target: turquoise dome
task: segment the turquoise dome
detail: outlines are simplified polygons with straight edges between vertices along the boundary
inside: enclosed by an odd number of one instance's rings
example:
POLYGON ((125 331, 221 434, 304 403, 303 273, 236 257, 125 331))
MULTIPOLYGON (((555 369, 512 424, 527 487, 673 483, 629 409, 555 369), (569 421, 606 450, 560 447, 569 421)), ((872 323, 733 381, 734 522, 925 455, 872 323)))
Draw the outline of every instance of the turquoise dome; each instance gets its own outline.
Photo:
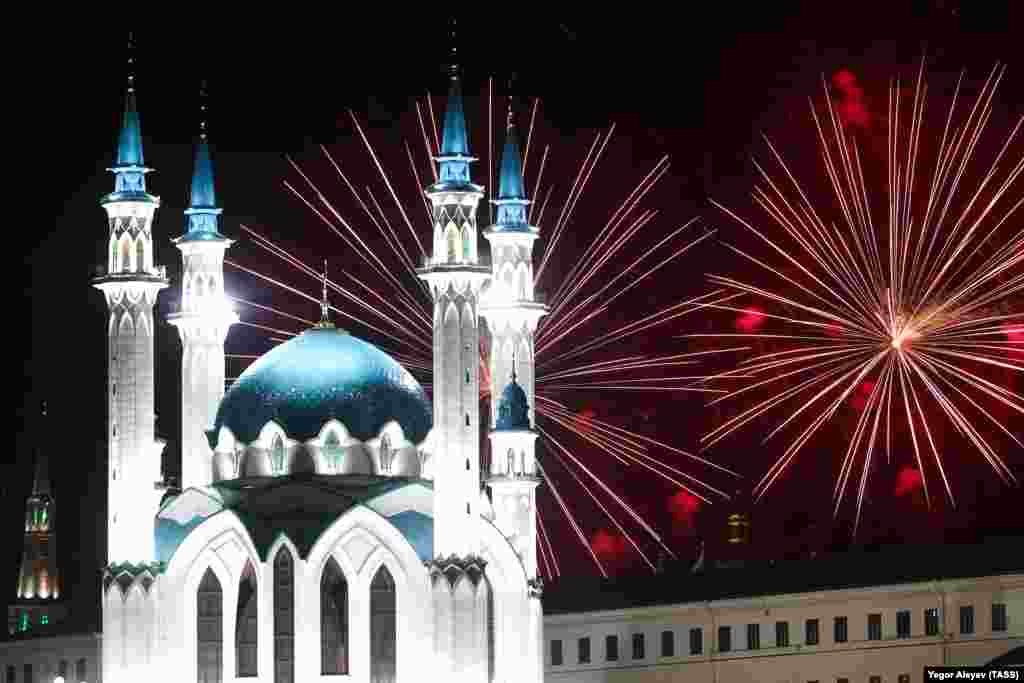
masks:
POLYGON ((432 425, 431 406, 422 388, 409 372, 390 356, 371 344, 333 328, 313 328, 269 351, 247 368, 226 393, 219 407, 214 427, 207 435, 214 444, 221 427, 227 427, 241 443, 252 443, 266 424, 273 419, 294 440, 308 440, 316 437, 326 422, 337 418, 354 438, 364 441, 375 438, 386 423, 393 420, 400 424, 408 440, 417 444, 424 440, 432 425))
POLYGON ((503 391, 498 406, 498 413, 495 429, 499 431, 514 430, 530 430, 529 409, 527 398, 525 392, 513 376, 512 380, 503 391))

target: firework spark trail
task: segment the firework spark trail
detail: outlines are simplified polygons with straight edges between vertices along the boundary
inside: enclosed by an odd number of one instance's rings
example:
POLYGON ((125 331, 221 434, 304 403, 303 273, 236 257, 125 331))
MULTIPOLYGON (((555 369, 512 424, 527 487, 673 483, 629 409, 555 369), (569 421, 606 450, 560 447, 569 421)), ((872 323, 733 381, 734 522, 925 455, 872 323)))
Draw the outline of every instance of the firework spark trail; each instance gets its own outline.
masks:
POLYGON ((270 312, 299 322, 308 327, 314 326, 314 321, 298 316, 292 314, 273 307, 261 304, 236 297, 229 297, 231 301, 270 312))
MULTIPOLYGON (((494 192, 494 154, 493 131, 494 127, 493 112, 493 76, 488 81, 487 111, 488 129, 488 133, 487 154, 486 163, 488 171, 488 190, 494 192)), ((488 201, 489 220, 489 224, 493 225, 494 221, 493 204, 488 201)))
MULTIPOLYGON (((406 140, 404 144, 414 181, 417 188, 424 186, 420 178, 415 162, 411 148, 406 140)), ((428 223, 433 221, 432 209, 428 198, 425 193, 421 195, 428 223)), ((434 169, 434 164, 430 164, 430 168, 434 169)), ((438 181, 435 177, 435 183, 438 181)))
MULTIPOLYGON (((805 190, 770 139, 766 143, 785 180, 785 186, 757 163, 761 184, 753 189, 753 201, 797 248, 787 245, 715 201, 715 206, 768 247, 794 274, 730 245, 734 253, 792 289, 790 294, 715 274, 709 279, 723 290, 772 302, 798 314, 763 314, 764 319, 794 326, 806 334, 722 334, 794 344, 782 351, 763 352, 710 379, 752 377, 756 380, 711 402, 715 404, 758 389, 768 394, 701 437, 704 450, 793 398, 801 403, 764 438, 770 439, 817 405, 817 415, 804 425, 754 488, 756 499, 763 497, 825 423, 832 419, 862 383, 875 376, 842 460, 832 496, 837 516, 858 464, 855 534, 860 518, 874 456, 881 447, 892 458, 894 421, 904 422, 929 508, 933 502, 925 470, 927 462, 940 477, 947 500, 955 507, 952 482, 925 405, 933 405, 1006 484, 1017 483, 1012 471, 966 410, 970 407, 1017 445, 1022 441, 988 409, 979 396, 1024 415, 1024 396, 979 374, 986 366, 1024 374, 1024 367, 1008 358, 1019 343, 1007 338, 1006 326, 1023 319, 1024 273, 1015 272, 1024 261, 1024 228, 997 240, 1024 199, 1011 196, 1024 171, 1024 155, 1006 162, 1024 121, 1020 116, 975 186, 963 199, 960 191, 993 110, 994 94, 1006 68, 996 65, 962 121, 956 121, 963 74, 957 82, 930 175, 921 168, 920 155, 927 88, 922 61, 906 113, 898 79, 890 84, 887 157, 888 226, 879 231, 872 221, 871 191, 858 146, 834 108, 825 83, 826 118, 810 107, 821 158, 843 229, 821 218, 805 190), (915 220, 911 207, 922 192, 923 215, 915 220)), ((739 312, 745 309, 718 301, 708 307, 739 312)))
MULTIPOLYGON (((417 320, 411 318, 392 304, 384 297, 347 272, 342 271, 344 275, 366 291, 380 306, 391 311, 414 329, 410 330, 403 325, 398 324, 395 320, 351 291, 331 280, 327 280, 328 287, 333 291, 342 295, 345 299, 354 303, 367 312, 380 318, 392 325, 395 330, 408 336, 414 344, 418 344, 426 348, 431 348, 422 338, 423 331, 429 329, 422 316, 417 320), (416 327, 420 327, 420 333, 416 334, 416 327)), ((275 255, 315 280, 319 280, 323 275, 296 257, 245 225, 240 227, 255 238, 254 243, 275 255)))
MULTIPOLYGON (((605 332, 578 353, 556 354, 556 345, 606 313, 608 300, 600 299, 616 285, 611 301, 646 282, 669 263, 712 235, 711 231, 687 241, 681 237, 693 220, 660 236, 654 248, 612 274, 612 286, 593 286, 610 267, 652 222, 658 212, 638 207, 669 169, 668 158, 660 159, 609 215, 602 228, 552 299, 560 324, 542 328, 544 337, 538 344, 537 401, 535 413, 545 440, 556 426, 621 465, 654 475, 707 503, 713 495, 729 498, 724 492, 650 454, 657 448, 735 477, 732 471, 662 442, 599 420, 581 419, 545 392, 646 391, 683 391, 724 392, 706 386, 706 376, 675 374, 671 369, 694 364, 704 355, 745 349, 722 349, 711 352, 626 355, 612 361, 582 356, 668 323, 687 313, 732 301, 738 295, 722 290, 667 306, 605 332)), ((346 272, 352 284, 329 283, 346 304, 357 305, 357 315, 338 312, 397 343, 408 352, 390 354, 424 379, 420 384, 429 390, 433 366, 430 353, 430 300, 420 294, 423 283, 415 276, 410 255, 371 187, 357 192, 334 155, 323 145, 322 153, 389 248, 377 254, 352 223, 344 218, 313 177, 288 159, 307 187, 308 198, 285 180, 284 186, 371 268, 386 286, 380 291, 346 272), (374 327, 362 318, 382 321, 374 327), (384 264, 393 258, 399 267, 384 264)), ((556 215, 537 274, 537 281, 573 223, 573 217, 613 136, 615 125, 594 138, 556 215)), ((629 505, 587 467, 581 454, 570 452, 567 441, 548 439, 575 481, 595 500, 597 490, 583 485, 592 479, 625 507, 629 505)), ((639 539, 641 535, 665 546, 653 528, 633 512, 617 521, 604 501, 596 499, 597 508, 615 524, 649 567, 651 562, 639 539), (619 523, 637 524, 631 533, 619 523)), ((416 124, 428 160, 440 151, 437 122, 429 95, 424 106, 417 103, 416 124)), ((604 569, 557 485, 541 470, 554 500, 566 516, 571 529, 604 574, 604 569)), ((537 508, 540 556, 548 575, 560 575, 558 558, 537 508)), ((258 245, 307 276, 322 277, 291 254, 255 232, 258 245)), ((391 196, 398 203, 394 185, 354 114, 353 120, 361 141, 391 196)), ((544 144, 534 180, 534 197, 540 196, 551 148, 544 144)), ((542 202, 530 207, 538 226, 543 224, 555 187, 544 187, 542 202)), ((420 183, 418 151, 405 142, 405 154, 414 181, 420 183)), ((533 101, 524 165, 531 159, 538 100, 533 101)), ((488 364, 484 355, 481 370, 481 400, 489 400, 488 364)), ((493 174, 494 150, 491 138, 487 162, 493 174)), ((493 93, 488 94, 488 118, 493 118, 493 93)), ((412 231, 410 218, 402 210, 402 219, 412 231)))
MULTIPOLYGON (((522 165, 522 173, 525 179, 526 175, 527 166, 529 159, 529 154, 539 102, 539 98, 534 98, 531 111, 530 121, 527 133, 522 165)), ((540 173, 538 173, 538 180, 539 182, 540 173)), ((536 192, 531 196, 537 196, 536 192)))
POLYGON ((585 535, 582 531, 552 480, 547 474, 540 462, 536 462, 536 466, 541 475, 570 526, 580 542, 585 547, 604 578, 608 577, 607 572, 588 542, 585 535))
POLYGON ((568 458, 580 469, 585 473, 607 494, 626 511, 635 522, 643 527, 659 544, 667 552, 671 553, 658 534, 645 522, 641 516, 603 482, 588 468, 549 433, 540 428, 542 435, 557 447, 552 453, 582 489, 613 524, 649 567, 653 571, 655 567, 646 554, 629 533, 619 522, 614 515, 601 501, 598 497, 573 469, 566 463, 564 458, 568 458))

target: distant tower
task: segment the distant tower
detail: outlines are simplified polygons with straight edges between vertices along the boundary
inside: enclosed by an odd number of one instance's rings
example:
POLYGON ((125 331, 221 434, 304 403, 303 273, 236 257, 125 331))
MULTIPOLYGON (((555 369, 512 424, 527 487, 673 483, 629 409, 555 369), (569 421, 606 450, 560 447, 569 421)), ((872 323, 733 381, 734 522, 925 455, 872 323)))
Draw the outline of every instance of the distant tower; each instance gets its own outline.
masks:
POLYGON ((160 199, 146 192, 144 175, 151 170, 144 165, 140 126, 132 75, 130 74, 125 109, 114 166, 115 190, 101 201, 109 220, 108 266, 105 275, 96 278, 92 284, 104 293, 109 310, 108 335, 108 454, 108 562, 151 561, 154 556, 152 517, 156 514, 160 494, 153 486, 161 475, 160 462, 164 443, 155 438, 154 385, 154 327, 153 308, 160 290, 167 286, 165 269, 154 265, 152 224, 160 199))
MULTIPOLYGON (((58 621, 65 613, 64 606, 54 603, 61 595, 60 577, 57 565, 56 532, 56 501, 51 492, 47 455, 40 449, 36 457, 32 491, 26 502, 23 549, 17 589, 17 600, 8 609, 8 632, 24 631, 58 621)), ((42 409, 43 422, 40 426, 43 434, 48 426, 45 421, 46 409, 44 402, 42 409)))
POLYGON ((476 160, 470 155, 458 70, 453 65, 440 155, 436 159, 440 166, 439 180, 425 190, 432 204, 433 226, 433 252, 428 263, 417 272, 428 283, 434 302, 433 331, 433 407, 435 443, 434 486, 434 553, 438 556, 466 556, 477 552, 470 541, 475 535, 469 530, 480 514, 479 401, 479 300, 481 288, 489 276, 489 269, 478 262, 476 211, 484 189, 470 181, 470 163, 476 160))
POLYGON ((492 279, 480 313, 486 318, 491 335, 490 356, 492 421, 490 478, 486 481, 492 492, 495 523, 512 541, 530 577, 536 576, 536 512, 535 489, 538 483, 535 456, 536 433, 531 426, 531 415, 534 404, 534 335, 539 319, 546 314, 546 307, 536 300, 533 283, 532 246, 538 235, 537 229, 528 224, 526 210, 529 203, 525 195, 517 132, 510 107, 500 173, 496 223, 484 233, 491 245, 492 279))
POLYGON ((225 295, 223 271, 224 253, 234 242, 218 232, 218 216, 223 212, 216 204, 213 169, 206 130, 204 92, 202 97, 200 135, 196 147, 189 208, 184 211, 187 217, 187 233, 174 240, 183 257, 182 291, 180 310, 169 316, 169 321, 178 328, 182 342, 181 425, 182 458, 181 489, 209 485, 212 481, 212 451, 204 433, 213 426, 219 403, 224 394, 225 374, 224 342, 229 329, 238 319, 225 295))

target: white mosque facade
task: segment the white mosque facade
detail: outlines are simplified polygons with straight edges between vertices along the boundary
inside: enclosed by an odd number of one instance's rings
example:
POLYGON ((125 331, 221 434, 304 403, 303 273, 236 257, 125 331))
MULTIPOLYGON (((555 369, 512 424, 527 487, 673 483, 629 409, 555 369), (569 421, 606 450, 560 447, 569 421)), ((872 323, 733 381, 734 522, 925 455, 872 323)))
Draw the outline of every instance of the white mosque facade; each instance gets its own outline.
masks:
POLYGON ((321 323, 258 358, 224 393, 224 340, 236 318, 224 290, 223 259, 232 242, 219 232, 212 165, 204 133, 197 146, 187 232, 175 240, 183 259, 181 306, 170 318, 182 338, 182 479, 180 491, 163 493, 156 485, 163 445, 154 434, 153 315, 157 294, 168 285, 164 270, 153 263, 153 218, 160 200, 146 191, 139 118, 130 88, 114 167, 115 191, 102 201, 109 217, 109 265, 94 284, 106 296, 109 312, 109 556, 103 584, 102 678, 106 682, 256 680, 277 683, 343 678, 354 681, 540 681, 542 677, 542 612, 535 554, 535 433, 531 427, 533 332, 545 309, 516 277, 532 282, 531 247, 537 231, 525 221, 518 143, 512 126, 505 145, 497 223, 486 230, 494 257, 491 265, 481 264, 475 215, 485 189, 471 182, 471 162, 458 77, 452 73, 437 182, 426 189, 434 215, 434 252, 420 272, 434 299, 434 378, 432 406, 416 379, 385 352, 331 325, 325 301, 321 323), (488 331, 501 343, 491 344, 492 394, 497 397, 490 442, 504 453, 481 475, 479 337, 488 331))

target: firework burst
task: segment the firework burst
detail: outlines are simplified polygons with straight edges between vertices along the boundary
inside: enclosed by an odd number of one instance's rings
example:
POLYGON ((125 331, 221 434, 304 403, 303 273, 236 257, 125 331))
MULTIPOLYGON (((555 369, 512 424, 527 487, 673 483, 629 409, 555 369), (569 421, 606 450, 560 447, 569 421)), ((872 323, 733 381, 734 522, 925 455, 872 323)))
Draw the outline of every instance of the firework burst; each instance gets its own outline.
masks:
MULTIPOLYGON (((541 569, 549 578, 562 572, 546 516, 560 515, 603 575, 608 571, 584 528, 595 526, 580 519, 575 501, 588 500, 652 570, 652 549, 673 553, 657 530, 607 479, 601 460, 663 481, 701 503, 727 495, 691 472, 695 469, 731 478, 735 473, 674 445, 592 414, 580 414, 576 406, 588 396, 645 393, 651 397, 679 392, 723 392, 707 386, 694 368, 706 353, 651 353, 633 349, 632 342, 649 340, 686 314, 730 301, 737 295, 718 290, 703 296, 658 303, 652 292, 649 300, 658 305, 623 320, 615 302, 635 290, 641 291, 659 272, 713 235, 692 221, 665 227, 655 211, 639 207, 669 170, 668 157, 661 158, 616 207, 596 233, 583 236, 573 218, 613 138, 615 127, 595 135, 560 206, 544 174, 551 166, 551 146, 539 143, 534 131, 540 101, 532 101, 522 169, 532 182, 531 224, 539 227, 545 247, 534 255, 538 288, 548 292, 549 315, 541 321, 536 334, 536 425, 548 457, 537 466, 549 496, 538 508, 538 556, 541 569), (587 245, 574 255, 569 273, 559 272, 557 253, 573 241, 587 245), (566 487, 576 487, 586 498, 563 496, 566 487), (642 249, 635 248, 640 233, 645 235, 642 249)), ((288 160, 296 178, 284 182, 285 189, 344 244, 347 254, 342 279, 327 279, 342 322, 368 331, 430 389, 432 301, 414 268, 428 257, 419 233, 429 234, 431 215, 421 188, 435 178, 439 139, 433 104, 429 96, 415 104, 414 144, 403 144, 409 179, 403 194, 358 118, 351 115, 352 128, 380 183, 377 189, 355 185, 345 163, 330 147, 321 146, 321 166, 288 160), (340 200, 350 198, 358 212, 355 218, 343 215, 340 200), (347 272, 357 258, 371 275, 370 279, 347 272), (416 225, 418 215, 429 219, 421 228, 416 225)), ((301 285, 290 284, 231 257, 224 262, 238 273, 312 305, 319 299, 307 291, 322 275, 301 256, 272 240, 265 230, 243 225, 249 243, 304 278, 301 285)), ((293 310, 235 299, 257 315, 308 323, 293 310)), ((493 86, 487 90, 488 152, 483 160, 493 175, 493 86)), ((486 348, 481 348, 481 400, 488 401, 490 382, 486 348)), ((278 340, 283 332, 273 325, 248 324, 248 329, 278 340)), ((240 372, 252 354, 231 354, 240 372)))
MULTIPOLYGON (((779 175, 756 163, 759 180, 752 197, 769 218, 762 226, 715 202, 718 208, 755 237, 767 255, 729 245, 752 268, 744 280, 714 274, 714 286, 762 302, 765 329, 726 335, 771 346, 717 378, 727 380, 741 374, 751 379, 711 403, 753 398, 753 402, 701 438, 705 450, 753 421, 781 416, 764 441, 784 432, 796 434, 753 489, 759 500, 784 474, 811 439, 850 401, 860 412, 838 468, 833 495, 835 515, 855 481, 858 523, 874 460, 905 443, 913 457, 929 507, 933 504, 928 480, 937 477, 951 505, 956 505, 945 452, 935 432, 939 421, 951 426, 1006 484, 1017 480, 997 448, 1000 439, 1019 453, 1021 440, 995 412, 1004 411, 1020 423, 1024 400, 1007 379, 1024 372, 1018 331, 1024 327, 1024 231, 1011 222, 1024 200, 1019 183, 1024 164, 1018 135, 1023 118, 1009 131, 990 164, 978 170, 973 163, 1005 68, 996 65, 974 100, 962 105, 963 74, 956 84, 930 169, 920 149, 933 140, 925 132, 926 85, 923 60, 909 95, 895 79, 889 87, 885 186, 875 186, 867 154, 831 99, 827 83, 822 108, 811 107, 823 169, 832 193, 827 206, 816 204, 771 141, 765 138, 779 175)), ((749 309, 714 303, 715 307, 749 315, 749 309)))

